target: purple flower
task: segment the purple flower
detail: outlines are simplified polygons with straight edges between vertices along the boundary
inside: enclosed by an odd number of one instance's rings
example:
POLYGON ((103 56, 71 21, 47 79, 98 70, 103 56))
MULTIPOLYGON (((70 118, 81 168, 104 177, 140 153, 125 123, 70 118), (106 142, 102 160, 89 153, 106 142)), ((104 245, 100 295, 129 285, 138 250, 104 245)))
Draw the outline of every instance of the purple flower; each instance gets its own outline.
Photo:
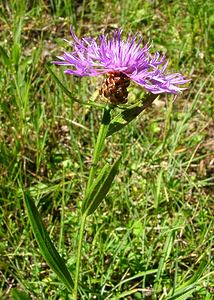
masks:
MULTIPOLYGON (((108 35, 100 35, 98 40, 89 37, 83 37, 82 39, 78 39, 71 26, 71 33, 73 38, 73 42, 67 42, 73 47, 72 52, 64 52, 63 56, 58 56, 59 61, 54 61, 53 63, 66 66, 70 66, 70 68, 65 70, 66 74, 81 76, 97 76, 102 74, 106 74, 112 78, 112 74, 118 77, 126 78, 133 81, 144 88, 148 91, 154 94, 165 93, 177 94, 186 88, 180 86, 190 81, 186 79, 179 73, 167 74, 166 70, 168 63, 165 59, 165 56, 161 56, 157 51, 153 56, 150 53, 150 46, 148 43, 142 46, 142 37, 138 37, 138 33, 133 36, 129 34, 127 39, 121 39, 122 30, 115 30, 112 38, 108 37, 108 35)), ((118 86, 115 90, 118 91, 118 86)))

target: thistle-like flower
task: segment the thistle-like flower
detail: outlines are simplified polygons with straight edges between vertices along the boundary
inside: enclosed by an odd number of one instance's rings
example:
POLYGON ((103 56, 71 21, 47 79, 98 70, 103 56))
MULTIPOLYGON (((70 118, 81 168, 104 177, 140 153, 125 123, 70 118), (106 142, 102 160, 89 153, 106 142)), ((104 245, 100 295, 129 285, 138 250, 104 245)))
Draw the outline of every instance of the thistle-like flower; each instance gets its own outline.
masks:
POLYGON ((98 76, 102 74, 106 74, 106 78, 103 82, 100 92, 101 95, 109 99, 112 104, 126 103, 128 94, 127 89, 131 80, 144 88, 148 91, 154 94, 167 93, 177 94, 186 88, 178 86, 190 82, 179 73, 167 74, 166 71, 168 61, 157 52, 152 56, 150 52, 151 45, 147 44, 141 47, 142 41, 142 37, 136 34, 132 37, 130 33, 127 39, 121 39, 122 29, 115 30, 112 38, 109 38, 108 35, 100 35, 98 40, 89 37, 85 37, 78 39, 71 26, 71 34, 73 38, 72 42, 66 41, 73 47, 72 52, 66 52, 62 55, 57 57, 60 61, 54 61, 55 64, 67 66, 71 66, 71 68, 64 70, 66 74, 81 76, 98 76))

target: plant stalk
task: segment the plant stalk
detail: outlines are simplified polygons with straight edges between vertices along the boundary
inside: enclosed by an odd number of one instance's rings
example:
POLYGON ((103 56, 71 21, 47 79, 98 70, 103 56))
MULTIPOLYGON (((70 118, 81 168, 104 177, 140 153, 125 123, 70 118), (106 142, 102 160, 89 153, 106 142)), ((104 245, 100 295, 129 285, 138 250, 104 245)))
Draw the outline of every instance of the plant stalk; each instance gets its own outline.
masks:
POLYGON ((73 296, 73 300, 77 300, 78 298, 78 293, 79 279, 80 267, 82 251, 82 245, 84 233, 85 227, 86 222, 87 214, 83 214, 81 218, 81 224, 79 232, 78 247, 77 254, 76 267, 75 274, 74 285, 73 296))
MULTIPOLYGON (((89 177, 87 185, 86 192, 90 187, 93 181, 96 170, 97 165, 100 157, 108 130, 111 119, 110 114, 111 107, 108 107, 104 109, 104 115, 103 113, 102 123, 100 127, 96 144, 94 150, 92 165, 92 166, 90 170, 89 177)), ((73 296, 73 300, 77 300, 78 298, 78 294, 79 278, 81 261, 82 251, 83 236, 84 236, 85 227, 87 216, 87 210, 81 217, 81 224, 79 232, 78 243, 76 266, 74 285, 73 296)))

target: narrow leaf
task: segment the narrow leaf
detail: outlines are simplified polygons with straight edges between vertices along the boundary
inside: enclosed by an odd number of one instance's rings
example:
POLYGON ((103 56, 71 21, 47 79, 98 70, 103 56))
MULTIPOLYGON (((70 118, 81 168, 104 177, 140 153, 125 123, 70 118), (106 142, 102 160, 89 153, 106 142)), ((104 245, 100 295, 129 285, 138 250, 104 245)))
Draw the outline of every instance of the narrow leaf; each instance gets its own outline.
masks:
POLYGON ((180 286, 180 288, 184 288, 184 287, 196 282, 199 280, 207 268, 208 266, 208 262, 206 260, 202 260, 198 268, 195 272, 194 274, 190 279, 180 286))
POLYGON ((89 215, 93 213, 97 208, 101 202, 105 197, 106 196, 117 173, 121 158, 119 158, 111 168, 108 164, 104 166, 97 178, 93 183, 90 188, 84 200, 82 212, 85 213, 86 211, 87 215, 89 215))
POLYGON ((192 297, 192 293, 201 288, 200 286, 195 284, 190 284, 192 285, 187 286, 183 289, 176 293, 172 296, 171 297, 167 297, 166 300, 185 300, 189 298, 191 295, 192 297))
POLYGON ((125 283, 136 280, 137 279, 141 277, 145 277, 144 278, 148 275, 157 273, 157 269, 152 269, 150 270, 144 271, 137 274, 131 277, 127 278, 124 279, 120 281, 117 285, 112 288, 111 292, 112 292, 117 289, 117 288, 121 286, 125 283))
POLYGON ((139 288, 135 288, 133 289, 128 290, 130 291, 125 291, 117 295, 115 299, 114 297, 112 300, 125 299, 137 299, 135 298, 126 297, 129 296, 138 292, 145 292, 143 289, 139 288))
POLYGON ((14 36, 13 41, 14 39, 14 44, 20 44, 20 40, 22 31, 23 23, 23 17, 19 18, 17 23, 15 24, 14 29, 14 36))
POLYGON ((158 269, 158 270, 155 281, 154 288, 154 289, 157 293, 160 285, 160 283, 161 277, 165 270, 167 261, 169 257, 173 246, 174 236, 175 229, 174 229, 170 231, 166 239, 164 246, 162 255, 159 262, 158 269))
POLYGON ((124 110, 119 114, 111 121, 107 135, 108 136, 110 136, 116 132, 120 130, 126 126, 133 120, 145 109, 152 104, 152 103, 157 97, 157 95, 151 94, 149 94, 146 99, 142 102, 143 101, 140 101, 132 106, 124 110))
POLYGON ((193 290, 199 286, 199 282, 202 275, 205 271, 208 265, 208 263, 204 260, 202 260, 202 261, 192 277, 179 286, 178 286, 174 292, 172 296, 167 297, 167 300, 182 299, 186 299, 188 298, 184 295, 191 295, 191 293, 195 291, 193 290), (185 298, 182 298, 183 297, 185 298))
POLYGON ((86 210, 88 208, 90 199, 94 198, 96 194, 97 191, 102 184, 108 173, 109 167, 109 166, 107 163, 99 172, 99 174, 96 179, 95 179, 93 183, 86 191, 86 193, 82 203, 82 212, 83 214, 86 210))
POLYGON ((24 199, 31 226, 36 240, 40 249, 42 255, 48 264, 51 269, 56 273, 59 278, 67 287, 71 292, 73 287, 73 282, 70 273, 67 268, 63 260, 57 251, 50 238, 46 229, 43 224, 42 220, 36 207, 34 203, 28 194, 24 194, 24 199))
POLYGON ((20 55, 21 51, 20 44, 16 43, 16 45, 15 43, 12 49, 12 56, 14 64, 15 64, 16 70, 18 70, 18 67, 20 59, 20 55))
POLYGON ((28 296, 25 292, 21 291, 17 290, 19 289, 13 288, 12 291, 12 299, 15 300, 31 300, 30 296, 28 296))
POLYGON ((1 45, 0 47, 0 56, 4 64, 8 66, 10 65, 10 60, 5 50, 1 45))

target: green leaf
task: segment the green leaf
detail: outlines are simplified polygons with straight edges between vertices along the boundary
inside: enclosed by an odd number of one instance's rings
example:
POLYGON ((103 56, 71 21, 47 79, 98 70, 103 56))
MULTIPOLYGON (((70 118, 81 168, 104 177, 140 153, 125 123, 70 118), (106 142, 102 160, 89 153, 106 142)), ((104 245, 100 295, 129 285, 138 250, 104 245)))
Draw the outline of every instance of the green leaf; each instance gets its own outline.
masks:
POLYGON ((4 64, 8 66, 10 65, 10 60, 5 50, 1 45, 0 47, 0 56, 4 64))
POLYGON ((83 213, 87 212, 85 213, 88 215, 92 214, 97 208, 103 199, 105 198, 117 173, 121 158, 119 158, 110 168, 109 164, 107 164, 103 167, 98 176, 93 183, 86 194, 86 195, 83 201, 82 212, 83 213))
POLYGON ((102 184, 107 175, 109 169, 109 165, 107 163, 101 170, 99 173, 99 174, 91 186, 86 190, 86 194, 83 200, 82 205, 82 212, 83 214, 86 210, 88 208, 90 199, 94 197, 97 191, 96 189, 100 187, 102 184))
POLYGON ((170 230, 166 239, 161 257, 159 262, 158 269, 155 281, 154 287, 154 291, 157 292, 158 292, 159 289, 161 284, 161 277, 164 272, 166 268, 166 264, 168 259, 169 259, 172 249, 174 240, 175 233, 176 231, 176 227, 171 230, 170 230))
POLYGON ((16 70, 18 70, 18 68, 20 57, 21 48, 20 50, 20 44, 16 43, 16 45, 15 43, 12 49, 12 55, 13 61, 15 65, 16 70))
POLYGON ((151 105, 153 101, 157 98, 157 95, 151 94, 149 94, 146 99, 142 102, 143 101, 140 101, 136 104, 135 104, 124 110, 120 113, 111 121, 107 135, 108 136, 110 136, 116 132, 120 130, 126 126, 133 120, 146 108, 151 105))
POLYGON ((67 287, 71 292, 73 287, 73 281, 69 272, 63 260, 60 256, 52 242, 45 227, 44 226, 42 220, 36 207, 34 203, 28 194, 24 194, 24 199, 31 226, 36 240, 40 249, 42 255, 51 269, 56 273, 59 278, 67 287))
POLYGON ((192 296, 192 293, 202 288, 200 286, 195 284, 192 284, 188 286, 178 292, 176 292, 173 296, 165 298, 167 299, 165 300, 185 300, 192 296))
POLYGON ((137 279, 141 277, 145 277, 144 278, 148 275, 154 274, 157 273, 157 269, 152 269, 150 270, 143 271, 131 277, 123 279, 116 285, 111 289, 111 293, 112 292, 117 289, 121 287, 124 283, 130 282, 130 285, 132 280, 133 282, 137 279))
MULTIPOLYGON (((187 299, 196 289, 201 288, 200 283, 201 276, 202 276, 206 269, 207 269, 208 265, 207 261, 203 260, 202 261, 192 277, 176 288, 172 295, 166 298, 168 300, 173 300, 178 299, 180 300, 187 299)), ((169 292, 172 293, 172 291, 169 292)))
POLYGON ((31 300, 30 296, 28 296, 25 292, 21 291, 17 290, 19 289, 13 288, 12 291, 12 299, 15 300, 31 300))
POLYGON ((13 35, 14 44, 20 44, 21 35, 22 33, 23 21, 23 17, 19 18, 18 19, 18 20, 15 25, 14 28, 14 34, 13 32, 14 37, 13 35))

